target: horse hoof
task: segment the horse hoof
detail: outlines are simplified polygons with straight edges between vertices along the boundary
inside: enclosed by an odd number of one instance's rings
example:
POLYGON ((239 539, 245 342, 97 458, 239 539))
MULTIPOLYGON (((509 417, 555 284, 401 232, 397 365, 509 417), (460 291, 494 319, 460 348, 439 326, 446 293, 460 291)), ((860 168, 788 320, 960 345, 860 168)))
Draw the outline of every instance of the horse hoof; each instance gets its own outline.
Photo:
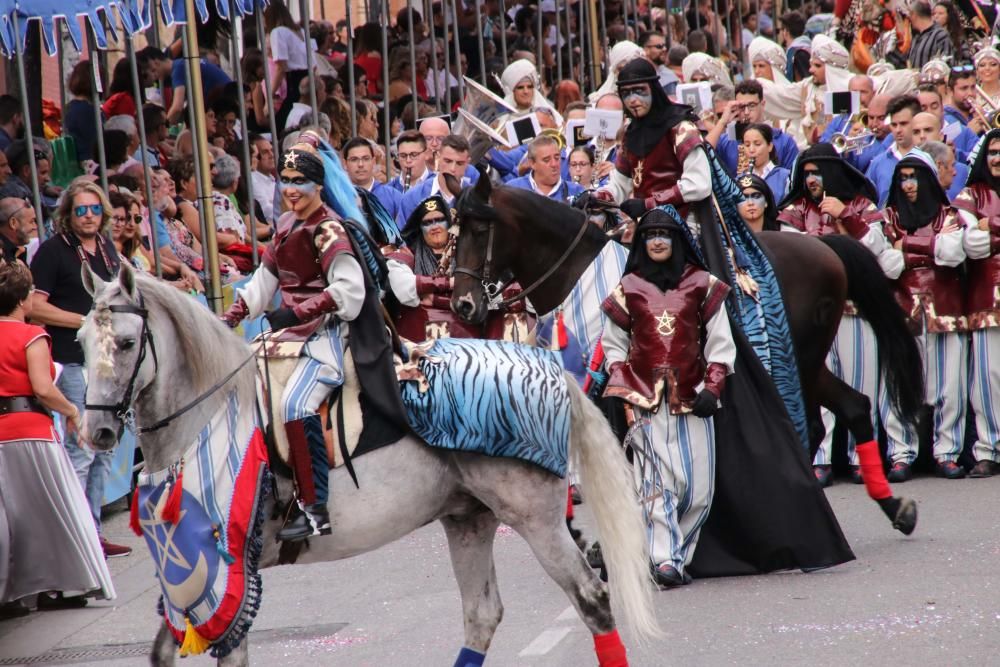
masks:
POLYGON ((893 527, 906 535, 912 534, 916 526, 918 515, 917 504, 914 500, 906 498, 900 498, 900 504, 892 523, 893 527))

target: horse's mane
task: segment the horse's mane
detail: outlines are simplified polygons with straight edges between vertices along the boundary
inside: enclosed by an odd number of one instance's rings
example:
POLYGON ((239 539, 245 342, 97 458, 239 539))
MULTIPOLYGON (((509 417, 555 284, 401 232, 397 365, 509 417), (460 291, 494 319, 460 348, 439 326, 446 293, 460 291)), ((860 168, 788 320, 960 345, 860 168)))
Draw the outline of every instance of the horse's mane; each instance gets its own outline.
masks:
MULTIPOLYGON (((231 371, 249 355, 251 348, 235 336, 210 310, 186 293, 158 279, 142 274, 135 274, 136 285, 142 295, 152 325, 164 324, 163 317, 174 327, 178 347, 177 351, 158 349, 157 354, 175 354, 189 370, 195 391, 200 392, 206 391, 212 384, 231 371)), ((119 283, 115 281, 116 290, 107 292, 101 300, 105 300, 120 289, 119 283)))
MULTIPOLYGON (((507 186, 499 186, 493 191, 494 208, 498 211, 511 211, 522 223, 522 227, 528 231, 549 231, 552 235, 572 239, 580 229, 580 225, 587 222, 584 212, 565 203, 554 200, 529 190, 507 186)), ((601 229, 590 223, 584 237, 602 243, 606 242, 607 238, 601 229)))

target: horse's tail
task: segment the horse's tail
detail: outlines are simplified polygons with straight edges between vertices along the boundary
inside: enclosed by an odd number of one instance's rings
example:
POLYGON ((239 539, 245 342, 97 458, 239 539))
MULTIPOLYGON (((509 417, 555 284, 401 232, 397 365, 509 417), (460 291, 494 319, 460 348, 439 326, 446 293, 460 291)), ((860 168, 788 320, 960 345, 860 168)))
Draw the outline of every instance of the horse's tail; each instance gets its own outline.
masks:
POLYGON ((904 314, 895 299, 889 282, 872 253, 859 242, 850 237, 842 235, 827 235, 819 238, 837 254, 844 266, 848 281, 848 298, 854 302, 860 316, 870 324, 878 342, 878 359, 892 408, 899 418, 910 423, 915 423, 924 402, 924 386, 921 355, 914 336, 909 329, 904 314))
POLYGON ((600 410, 588 400, 570 373, 564 373, 571 396, 572 425, 570 451, 575 465, 580 474, 583 491, 596 519, 602 552, 609 571, 608 579, 613 601, 622 612, 626 623, 640 637, 653 638, 662 635, 655 617, 653 602, 654 585, 651 576, 643 521, 633 485, 631 472, 617 439, 600 410))

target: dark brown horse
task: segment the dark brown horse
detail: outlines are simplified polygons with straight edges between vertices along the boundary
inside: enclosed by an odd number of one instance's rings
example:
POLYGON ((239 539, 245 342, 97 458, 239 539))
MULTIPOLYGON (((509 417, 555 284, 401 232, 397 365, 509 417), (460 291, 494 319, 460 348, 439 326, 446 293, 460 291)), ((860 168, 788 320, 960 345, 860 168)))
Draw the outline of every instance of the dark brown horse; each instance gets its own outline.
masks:
MULTIPOLYGON (((876 439, 870 416, 870 399, 834 376, 824 364, 848 298, 853 300, 860 315, 870 323, 878 340, 879 360, 892 408, 904 421, 916 423, 924 398, 920 354, 887 280, 869 251, 849 237, 814 238, 806 235, 766 231, 757 237, 770 259, 781 289, 794 346, 809 426, 811 459, 824 435, 819 406, 829 408, 861 444, 876 439)), ((460 233, 457 244, 453 310, 468 321, 479 322, 486 316, 489 297, 484 286, 508 272, 531 294, 527 296, 540 316, 563 304, 575 283, 608 241, 608 236, 581 211, 525 190, 491 186, 488 178, 482 178, 458 198, 460 233)), ((916 505, 911 499, 889 498, 878 502, 898 530, 909 535, 916 523, 916 505)))

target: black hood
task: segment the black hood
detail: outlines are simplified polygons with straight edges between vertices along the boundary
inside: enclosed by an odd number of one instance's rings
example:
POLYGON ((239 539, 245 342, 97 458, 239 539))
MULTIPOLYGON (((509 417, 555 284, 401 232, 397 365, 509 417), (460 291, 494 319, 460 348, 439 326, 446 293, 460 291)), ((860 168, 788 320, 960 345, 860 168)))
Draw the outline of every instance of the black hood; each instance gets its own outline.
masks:
POLYGON ((985 183, 991 187, 995 192, 1000 192, 1000 179, 995 178, 990 174, 987 162, 988 147, 991 141, 995 139, 1000 139, 1000 129, 992 129, 984 135, 976 145, 973 151, 970 155, 970 171, 967 182, 967 186, 977 183, 985 183))
POLYGON ((736 179, 736 183, 742 192, 748 189, 752 189, 763 194, 765 198, 766 207, 763 218, 763 231, 777 231, 781 228, 777 220, 778 211, 772 191, 764 179, 754 174, 745 174, 736 179))
POLYGON ((691 107, 671 102, 658 82, 658 75, 652 63, 642 57, 629 62, 620 72, 617 79, 617 88, 643 83, 649 83, 652 96, 652 102, 649 112, 641 118, 632 118, 626 106, 624 112, 630 119, 625 135, 624 142, 629 152, 641 158, 649 154, 662 139, 665 133, 685 119, 694 122, 698 120, 691 107))
POLYGON ((427 198, 420 203, 410 215, 401 231, 401 236, 414 256, 414 270, 417 275, 433 275, 437 270, 440 258, 433 250, 424 243, 421 222, 424 216, 431 211, 441 211, 446 219, 446 225, 450 228, 452 224, 452 217, 450 208, 441 195, 437 194, 427 198))
POLYGON ((698 265, 697 254, 688 245, 688 238, 681 227, 681 223, 662 210, 654 209, 642 216, 635 230, 630 251, 625 267, 624 274, 635 273, 655 285, 662 291, 675 288, 679 282, 688 262, 698 265), (666 262, 655 262, 649 258, 643 236, 645 232, 654 229, 663 229, 668 231, 672 241, 672 255, 666 262))
POLYGON ((816 164, 822 175, 825 194, 845 202, 852 200, 858 195, 862 195, 872 201, 878 201, 878 195, 872 183, 855 167, 843 159, 829 143, 821 143, 812 146, 799 154, 794 165, 790 187, 779 207, 784 208, 800 198, 809 196, 804 181, 803 168, 806 163, 816 164))
POLYGON ((911 232, 930 224, 939 213, 942 206, 948 206, 950 202, 945 191, 939 182, 936 170, 929 162, 912 153, 904 157, 895 167, 889 192, 887 206, 896 209, 900 226, 911 232), (909 202, 900 189, 900 170, 907 167, 914 168, 918 183, 918 194, 916 202, 909 202))

